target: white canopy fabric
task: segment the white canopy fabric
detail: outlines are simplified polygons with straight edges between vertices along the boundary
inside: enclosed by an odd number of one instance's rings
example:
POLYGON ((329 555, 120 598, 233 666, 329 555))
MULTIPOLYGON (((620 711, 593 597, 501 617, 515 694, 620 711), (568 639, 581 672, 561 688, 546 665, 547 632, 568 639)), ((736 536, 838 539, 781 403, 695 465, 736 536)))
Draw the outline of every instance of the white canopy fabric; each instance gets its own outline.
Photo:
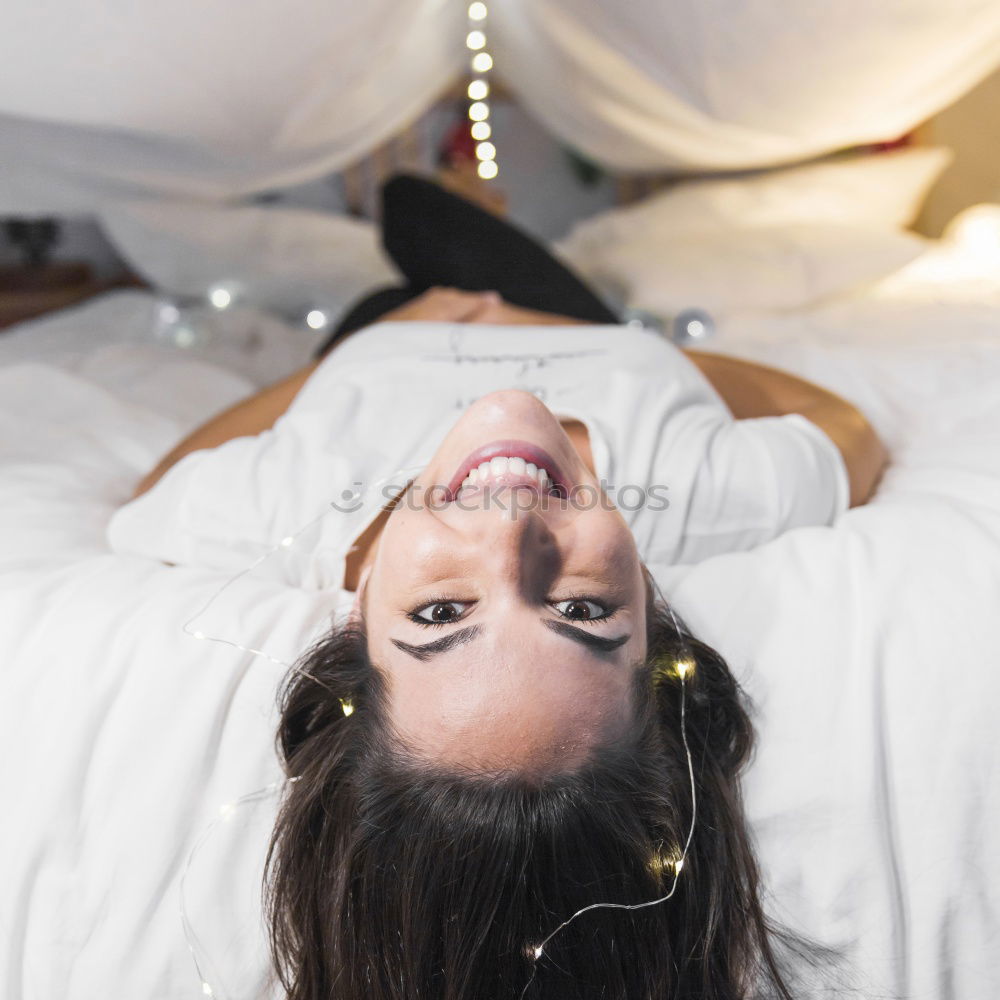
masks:
POLYGON ((497 31, 498 65, 521 98, 551 130, 605 164, 628 170, 727 170, 762 167, 804 159, 844 147, 897 138, 972 88, 1000 62, 1000 4, 995 0, 806 0, 495 0, 489 9, 497 31))
POLYGON ((139 0, 125 4, 110 0, 13 0, 0 6, 0 211, 85 210, 122 196, 152 194, 221 201, 310 180, 357 160, 421 114, 465 65, 466 6, 451 0, 139 0))
MULTIPOLYGON (((466 0, 170 0, 140 0, 126 5, 109 0, 15 0, 0 9, 0 212, 87 210, 124 194, 224 200, 321 176, 360 157, 420 114, 465 65, 466 0)), ((844 146, 895 137, 954 100, 1000 64, 1000 2, 996 0, 839 0, 838 4, 776 0, 492 0, 486 29, 497 72, 552 132, 601 163, 623 170, 715 170, 757 167, 798 160, 844 146)))

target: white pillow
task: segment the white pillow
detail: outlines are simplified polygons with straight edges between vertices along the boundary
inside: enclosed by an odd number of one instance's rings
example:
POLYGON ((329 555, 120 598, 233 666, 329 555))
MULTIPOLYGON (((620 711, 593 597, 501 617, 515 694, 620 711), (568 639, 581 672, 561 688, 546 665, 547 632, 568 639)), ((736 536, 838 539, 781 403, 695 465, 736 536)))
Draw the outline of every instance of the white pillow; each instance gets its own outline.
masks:
POLYGON ((655 233, 668 242, 679 231, 821 222, 889 229, 903 228, 917 215, 929 189, 953 157, 947 148, 923 147, 882 153, 835 157, 802 166, 716 179, 683 181, 630 207, 603 212, 576 225, 557 249, 578 266, 584 266, 589 253, 611 241, 626 241, 655 233))
POLYGON ((610 243, 592 253, 584 273, 599 287, 616 287, 627 306, 669 316, 684 308, 699 307, 717 315, 752 309, 794 309, 895 272, 921 255, 927 242, 911 233, 818 223, 681 233, 666 240, 660 234, 643 234, 631 240, 610 243))
POLYGON ((102 213, 101 221, 108 235, 133 268, 159 289, 172 294, 204 297, 213 286, 222 284, 246 301, 291 316, 302 315, 313 306, 337 312, 377 286, 400 283, 400 276, 380 247, 378 229, 372 223, 342 216, 299 209, 216 205, 195 202, 150 200, 120 203, 102 213))

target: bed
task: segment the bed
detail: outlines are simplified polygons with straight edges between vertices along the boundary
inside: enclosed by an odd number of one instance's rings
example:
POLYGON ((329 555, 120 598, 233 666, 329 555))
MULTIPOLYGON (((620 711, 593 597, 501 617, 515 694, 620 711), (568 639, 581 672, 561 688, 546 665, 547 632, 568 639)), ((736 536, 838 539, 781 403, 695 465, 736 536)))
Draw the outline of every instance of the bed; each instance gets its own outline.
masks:
MULTIPOLYGON (((0 334, 0 780, 6 805, 0 844, 0 995, 11 1000, 217 997, 238 1000, 277 998, 260 920, 259 876, 282 777, 273 746, 277 688, 286 668, 328 625, 333 595, 289 585, 279 550, 178 566, 109 546, 107 524, 141 477, 183 435, 221 408, 304 364, 325 332, 289 318, 322 304, 323 324, 355 296, 394 279, 370 223, 251 199, 343 168, 414 120, 467 66, 463 6, 431 0, 277 6, 178 1, 168 16, 77 0, 54 19, 46 6, 22 10, 0 35, 0 210, 7 214, 93 213, 151 291, 119 291, 0 334), (378 59, 355 38, 378 37, 378 59)), ((696 306, 713 316, 716 333, 696 346, 783 367, 849 397, 869 415, 893 456, 875 499, 827 528, 797 529, 753 551, 653 570, 694 631, 723 652, 753 700, 760 742, 743 787, 764 870, 768 912, 838 954, 818 994, 933 1000, 991 1000, 1000 995, 1000 741, 995 740, 1000 664, 1000 208, 969 208, 935 241, 907 229, 948 153, 920 148, 777 167, 904 134, 995 69, 1000 49, 1000 9, 979 0, 915 0, 864 8, 671 0, 669 18, 654 4, 610 5, 597 0, 495 0, 489 40, 510 90, 559 141, 626 175, 741 171, 653 190, 639 203, 586 218, 554 248, 616 304, 668 327, 678 312, 696 306)))
MULTIPOLYGON (((232 582, 234 566, 178 566, 109 550, 105 526, 141 474, 184 433, 219 408, 307 360, 315 340, 258 309, 235 312, 192 349, 157 338, 164 301, 148 292, 124 291, 24 325, 0 339, 0 577, 4 823, 1 988, 11 998, 122 996, 181 998, 207 993, 236 1000, 273 996, 260 924, 257 883, 281 773, 272 747, 276 689, 284 668, 326 627, 331 595, 288 586, 277 573, 252 571, 232 582), (184 627, 213 596, 217 599, 193 629, 184 627)), ((995 708, 1000 695, 1000 270, 1000 217, 987 206, 967 214, 941 241, 922 241, 905 265, 887 264, 877 227, 864 230, 882 276, 817 296, 806 304, 762 305, 760 279, 714 304, 720 327, 709 348, 785 367, 843 394, 869 413, 894 458, 873 503, 847 513, 833 528, 798 529, 754 551, 656 570, 663 586, 695 630, 722 650, 755 702, 761 742, 744 784, 774 917, 840 952, 836 981, 863 996, 987 1000, 1000 989, 1000 855, 992 839, 1000 814, 995 708)), ((581 250, 616 229, 630 234, 615 261, 639 260, 664 223, 662 202, 642 216, 613 213, 589 222, 560 248, 579 265, 606 274, 614 264, 581 250)), ((794 246, 802 223, 771 217, 758 239, 794 246)), ((812 269, 834 268, 841 252, 806 239, 812 269)), ((631 285, 635 301, 651 303, 645 272, 631 285)), ((714 237, 736 246, 746 235, 720 224, 714 237)), ((674 192, 670 241, 677 241, 678 207, 674 192)))

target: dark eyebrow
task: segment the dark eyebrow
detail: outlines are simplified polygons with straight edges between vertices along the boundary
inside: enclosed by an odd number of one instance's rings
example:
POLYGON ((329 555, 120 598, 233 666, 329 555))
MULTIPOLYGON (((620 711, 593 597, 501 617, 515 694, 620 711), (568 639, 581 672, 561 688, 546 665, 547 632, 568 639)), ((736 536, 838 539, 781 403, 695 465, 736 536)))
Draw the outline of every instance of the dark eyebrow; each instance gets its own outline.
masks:
POLYGON ((623 645, 631 638, 630 634, 611 639, 596 634, 586 629, 575 627, 564 622, 547 619, 543 619, 544 624, 555 632, 600 653, 610 653, 623 645))
POLYGON ((394 638, 390 640, 396 647, 418 660, 425 661, 435 655, 452 649, 469 642, 477 636, 481 630, 479 625, 473 625, 452 632, 440 638, 421 645, 413 645, 394 638))

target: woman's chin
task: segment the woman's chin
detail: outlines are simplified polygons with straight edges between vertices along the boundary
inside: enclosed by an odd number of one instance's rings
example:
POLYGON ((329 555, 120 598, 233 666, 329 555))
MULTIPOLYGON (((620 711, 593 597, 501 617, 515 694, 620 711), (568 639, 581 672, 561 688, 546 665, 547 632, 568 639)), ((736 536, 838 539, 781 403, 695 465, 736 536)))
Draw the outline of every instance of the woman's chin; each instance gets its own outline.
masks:
POLYGON ((568 469, 577 467, 580 459, 556 416, 532 393, 521 390, 502 390, 490 393, 478 399, 461 415, 447 435, 428 466, 428 470, 436 482, 447 483, 460 463, 473 451, 493 441, 510 440, 527 441, 548 452, 568 469))
POLYGON ((529 391, 514 389, 505 389, 486 394, 470 405, 454 425, 453 432, 458 432, 465 428, 471 429, 479 425, 484 429, 523 428, 535 427, 541 432, 561 433, 561 428, 558 419, 539 398, 529 391))

